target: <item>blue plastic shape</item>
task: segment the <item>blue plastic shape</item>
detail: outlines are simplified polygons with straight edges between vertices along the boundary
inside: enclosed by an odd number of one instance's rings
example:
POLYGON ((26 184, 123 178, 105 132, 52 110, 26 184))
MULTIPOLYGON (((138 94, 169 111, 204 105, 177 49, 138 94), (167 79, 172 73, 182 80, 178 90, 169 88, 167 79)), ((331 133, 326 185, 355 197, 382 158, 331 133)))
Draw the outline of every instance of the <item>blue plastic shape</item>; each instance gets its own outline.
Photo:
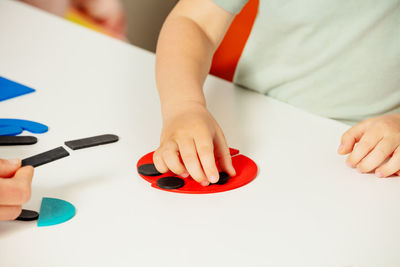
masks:
POLYGON ((17 126, 0 126, 0 136, 14 136, 22 133, 23 131, 23 129, 21 127, 17 126))
POLYGON ((27 120, 13 119, 0 119, 0 127, 9 126, 14 126, 19 127, 32 133, 43 133, 48 131, 48 127, 46 125, 36 122, 27 120))
POLYGON ((76 210, 74 206, 70 203, 64 200, 59 199, 55 198, 51 198, 43 197, 42 201, 37 224, 38 227, 49 226, 56 225, 67 221, 74 217, 76 210))
POLYGON ((26 94, 34 92, 35 90, 31 88, 18 83, 5 78, 0 76, 0 101, 3 101, 12 98, 20 96, 26 94))

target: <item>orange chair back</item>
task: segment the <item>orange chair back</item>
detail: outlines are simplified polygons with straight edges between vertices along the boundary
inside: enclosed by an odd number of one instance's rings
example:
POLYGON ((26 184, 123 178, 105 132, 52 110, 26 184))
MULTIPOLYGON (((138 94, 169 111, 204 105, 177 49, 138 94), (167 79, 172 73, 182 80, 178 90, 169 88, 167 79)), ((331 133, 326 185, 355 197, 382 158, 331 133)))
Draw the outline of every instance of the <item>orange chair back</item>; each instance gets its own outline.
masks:
POLYGON ((210 74, 214 75, 229 81, 233 81, 234 74, 240 57, 250 34, 258 11, 259 0, 250 0, 244 7, 240 13, 236 16, 232 23, 219 47, 215 53, 213 59, 210 74))

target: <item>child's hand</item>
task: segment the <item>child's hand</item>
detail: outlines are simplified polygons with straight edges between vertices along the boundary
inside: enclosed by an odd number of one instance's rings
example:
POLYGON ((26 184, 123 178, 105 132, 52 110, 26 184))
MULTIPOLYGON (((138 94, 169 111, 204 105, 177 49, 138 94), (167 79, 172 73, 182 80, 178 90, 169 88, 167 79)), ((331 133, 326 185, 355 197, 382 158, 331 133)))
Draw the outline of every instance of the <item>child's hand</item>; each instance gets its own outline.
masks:
POLYGON ((38 8, 42 9, 46 11, 62 17, 64 16, 67 10, 70 3, 70 0, 55 0, 57 1, 51 0, 21 0, 21 1, 34 6, 38 8))
POLYGON ((365 120, 356 125, 343 134, 341 144, 338 151, 341 154, 346 154, 351 153, 347 159, 347 162, 349 166, 358 168, 361 173, 370 172, 375 170, 375 174, 379 177, 387 177, 394 174, 400 175, 400 114, 391 114, 365 120), (358 144, 354 147, 357 142, 358 144))
POLYGON ((31 192, 31 183, 33 175, 33 166, 27 166, 20 168, 21 164, 21 160, 6 160, 0 159, 0 220, 12 220, 16 218, 20 215, 22 209, 21 205, 29 201, 31 192))
POLYGON ((125 38, 126 24, 125 14, 120 0, 20 0, 22 1, 42 9, 59 16, 64 16, 68 9, 70 5, 82 10, 87 13, 88 16, 94 20, 98 21, 100 24, 112 33, 121 38, 125 38))
POLYGON ((72 0, 73 4, 84 11, 93 19, 100 23, 111 32, 118 36, 124 37, 126 29, 126 22, 125 15, 122 4, 119 0, 72 0))
POLYGON ((203 105, 198 103, 191 102, 189 103, 182 103, 171 108, 164 112, 163 125, 160 146, 154 154, 153 159, 155 166, 162 174, 169 170, 183 177, 190 176, 204 186, 207 186, 210 182, 214 183, 218 181, 219 177, 219 173, 215 161, 216 158, 221 168, 231 176, 237 175, 233 167, 230 154, 225 138, 221 129, 213 117, 203 105), (184 164, 182 164, 179 155, 180 155, 184 164))

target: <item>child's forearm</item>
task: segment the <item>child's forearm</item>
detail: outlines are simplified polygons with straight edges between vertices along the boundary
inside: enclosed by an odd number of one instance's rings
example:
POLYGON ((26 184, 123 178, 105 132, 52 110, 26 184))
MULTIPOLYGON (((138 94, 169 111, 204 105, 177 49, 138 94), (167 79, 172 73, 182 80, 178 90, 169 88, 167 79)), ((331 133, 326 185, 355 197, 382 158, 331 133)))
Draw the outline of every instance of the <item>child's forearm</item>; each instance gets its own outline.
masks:
POLYGON ((161 101, 163 120, 163 126, 160 141, 160 145, 153 155, 153 161, 158 171, 164 173, 169 170, 182 177, 190 176, 205 187, 210 183, 216 183, 219 178, 219 171, 216 165, 217 160, 220 164, 220 168, 231 176, 236 175, 233 167, 229 149, 221 128, 206 108, 205 98, 202 89, 204 81, 208 73, 213 53, 224 35, 232 19, 233 15, 222 9, 211 0, 180 0, 167 19, 160 34, 157 51, 156 70, 157 85, 161 101))
MULTIPOLYGON (((196 102, 205 105, 205 100, 202 88, 205 79, 209 71, 213 54, 224 34, 233 16, 226 12, 222 15, 214 16, 212 9, 208 9, 207 16, 213 16, 216 26, 212 27, 202 26, 202 22, 196 21, 196 14, 191 17, 187 15, 179 15, 183 10, 188 13, 185 9, 195 1, 181 1, 175 9, 166 20, 159 37, 157 49, 156 64, 156 78, 163 111, 164 110, 183 102, 196 102)), ((201 8, 208 1, 202 0, 201 8)), ((199 13, 207 11, 197 10, 199 13)), ((218 8, 216 12, 221 12, 218 8)))
POLYGON ((185 17, 177 17, 167 20, 160 35, 157 49, 156 70, 156 77, 162 108, 188 101, 196 102, 205 105, 204 95, 202 91, 202 87, 206 76, 209 70, 214 47, 210 40, 199 27, 196 23, 185 17))

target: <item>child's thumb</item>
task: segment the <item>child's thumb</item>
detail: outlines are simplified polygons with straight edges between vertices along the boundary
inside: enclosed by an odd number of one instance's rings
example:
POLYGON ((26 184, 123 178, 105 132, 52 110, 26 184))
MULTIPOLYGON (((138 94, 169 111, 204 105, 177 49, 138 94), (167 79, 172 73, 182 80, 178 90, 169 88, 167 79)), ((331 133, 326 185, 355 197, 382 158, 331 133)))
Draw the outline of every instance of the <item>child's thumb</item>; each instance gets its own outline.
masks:
POLYGON ((0 159, 0 177, 3 178, 7 178, 12 177, 19 168, 20 168, 21 164, 21 160, 19 159, 11 159, 7 160, 5 159, 0 159))

